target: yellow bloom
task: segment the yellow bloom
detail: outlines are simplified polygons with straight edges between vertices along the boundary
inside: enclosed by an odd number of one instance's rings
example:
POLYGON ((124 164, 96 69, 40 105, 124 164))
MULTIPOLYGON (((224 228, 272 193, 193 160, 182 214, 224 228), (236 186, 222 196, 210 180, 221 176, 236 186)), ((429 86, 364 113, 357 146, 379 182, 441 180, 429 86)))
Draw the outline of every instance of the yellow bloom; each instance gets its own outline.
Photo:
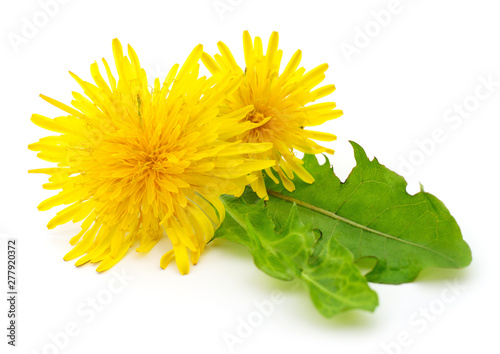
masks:
POLYGON ((259 154, 271 148, 272 144, 242 144, 234 138, 253 128, 254 123, 238 124, 254 107, 248 105, 224 115, 218 115, 218 108, 225 98, 235 90, 243 77, 235 80, 222 73, 209 79, 198 77, 199 66, 198 62, 203 52, 202 45, 196 46, 179 71, 179 65, 173 66, 162 85, 157 78, 152 88, 148 86, 146 72, 141 68, 136 52, 128 45, 128 57, 124 55, 120 42, 116 38, 113 42, 114 59, 118 75, 117 81, 103 58, 108 83, 101 75, 97 63, 91 64, 91 74, 96 84, 84 81, 71 73, 82 88, 86 96, 73 91, 72 107, 42 95, 45 100, 69 114, 52 119, 36 114, 32 115, 32 121, 40 127, 60 134, 46 137, 29 146, 42 160, 57 163, 57 167, 36 169, 28 172, 47 174, 51 176, 43 188, 62 191, 38 205, 39 210, 46 210, 59 205, 69 205, 57 213, 48 224, 49 229, 70 221, 82 221, 80 233, 71 239, 70 243, 75 246, 63 259, 68 260, 80 257, 75 265, 100 261, 97 271, 104 271, 118 262, 135 242, 139 243, 138 252, 147 252, 161 239, 165 230, 174 247, 162 257, 160 264, 163 269, 175 257, 180 273, 188 274, 190 262, 196 263, 205 245, 224 218, 224 208, 218 198, 221 194, 239 195, 245 186, 256 178, 249 173, 271 166, 272 162, 240 157, 259 154))
MULTIPOLYGON (((270 38, 265 56, 261 39, 256 36, 253 44, 249 32, 245 31, 243 37, 244 54, 246 66, 244 72, 238 65, 228 47, 222 42, 217 43, 220 53, 212 57, 205 52, 202 57, 203 63, 212 74, 217 75, 224 72, 228 72, 236 77, 245 74, 244 80, 237 90, 227 99, 221 109, 221 115, 234 112, 248 105, 252 105, 256 108, 244 117, 243 122, 253 122, 257 124, 254 129, 249 130, 234 138, 248 143, 265 142, 273 143, 274 149, 253 156, 260 159, 276 160, 276 164, 270 168, 265 169, 266 173, 276 183, 280 183, 272 170, 278 174, 286 189, 292 192, 295 188, 292 181, 294 174, 307 183, 312 183, 315 179, 302 167, 303 161, 295 156, 294 149, 310 154, 335 152, 317 144, 312 140, 331 141, 336 139, 336 135, 303 129, 308 126, 316 126, 342 115, 342 110, 335 110, 336 105, 332 102, 307 105, 335 91, 335 85, 328 85, 314 89, 325 77, 324 73, 329 66, 325 63, 306 73, 305 68, 298 68, 301 58, 300 49, 295 53, 283 71, 279 74, 282 50, 278 50, 278 32, 273 32, 270 38)), ((262 173, 259 170, 257 180, 250 185, 260 197, 268 197, 262 173)))

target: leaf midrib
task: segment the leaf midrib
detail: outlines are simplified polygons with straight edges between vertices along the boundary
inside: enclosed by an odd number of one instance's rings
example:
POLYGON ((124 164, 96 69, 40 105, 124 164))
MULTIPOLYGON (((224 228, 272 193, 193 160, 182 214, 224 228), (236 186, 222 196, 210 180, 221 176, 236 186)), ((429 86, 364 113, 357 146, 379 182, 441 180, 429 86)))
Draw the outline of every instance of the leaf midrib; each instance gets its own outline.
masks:
POLYGON ((332 212, 313 205, 292 197, 287 196, 280 193, 271 190, 267 190, 268 194, 277 198, 291 203, 295 203, 300 206, 307 208, 313 211, 339 221, 368 232, 399 242, 422 249, 440 256, 446 259, 455 264, 456 264, 456 261, 444 254, 440 252, 419 244, 415 243, 390 235, 368 227, 343 217, 332 212))
POLYGON ((325 287, 317 281, 310 277, 307 273, 303 272, 302 272, 300 276, 301 278, 317 287, 319 289, 326 293, 330 296, 336 298, 337 300, 345 305, 350 306, 350 308, 355 308, 359 306, 359 305, 354 302, 346 296, 340 295, 325 287))

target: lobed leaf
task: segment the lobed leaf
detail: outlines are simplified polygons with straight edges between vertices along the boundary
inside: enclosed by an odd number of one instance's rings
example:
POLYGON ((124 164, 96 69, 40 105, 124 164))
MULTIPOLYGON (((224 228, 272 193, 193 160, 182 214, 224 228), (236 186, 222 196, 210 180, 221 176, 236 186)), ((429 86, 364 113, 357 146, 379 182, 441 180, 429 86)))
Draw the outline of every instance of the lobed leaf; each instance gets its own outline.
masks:
POLYGON ((270 179, 266 181, 269 191, 269 199, 267 206, 277 224, 283 224, 290 210, 297 203, 301 220, 312 224, 321 234, 323 238, 334 238, 353 253, 355 261, 368 257, 376 258, 376 265, 366 276, 370 282, 397 284, 413 281, 422 269, 432 267, 461 268, 471 263, 471 250, 463 239, 459 226, 443 203, 433 195, 422 190, 413 196, 406 192, 407 183, 403 178, 379 163, 377 159, 369 160, 365 152, 358 144, 351 142, 354 150, 356 165, 344 183, 335 175, 328 161, 321 166, 314 155, 304 156, 304 166, 316 180, 313 184, 307 184, 297 179, 295 192, 289 192, 280 185, 275 185, 270 179))
POLYGON ((276 229, 268 208, 262 200, 256 202, 256 195, 248 188, 242 197, 222 196, 222 200, 225 205, 227 213, 225 221, 217 231, 215 237, 224 238, 241 244, 247 247, 251 253, 258 268, 273 277, 284 280, 291 280, 297 278, 304 282, 308 288, 312 299, 316 307, 324 316, 329 317, 341 312, 352 309, 374 310, 378 303, 378 299, 376 293, 370 289, 365 279, 353 262, 352 254, 332 237, 319 239, 313 228, 311 223, 303 223, 299 217, 297 205, 291 204, 281 229, 276 229))

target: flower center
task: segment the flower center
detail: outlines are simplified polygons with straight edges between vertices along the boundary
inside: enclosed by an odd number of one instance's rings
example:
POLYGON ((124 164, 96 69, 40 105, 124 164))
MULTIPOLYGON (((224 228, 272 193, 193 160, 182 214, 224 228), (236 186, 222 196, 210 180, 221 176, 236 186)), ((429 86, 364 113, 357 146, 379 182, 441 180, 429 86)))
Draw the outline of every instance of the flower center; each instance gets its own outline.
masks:
POLYGON ((260 123, 263 119, 264 121, 265 116, 262 113, 255 111, 249 115, 249 120, 254 123, 260 123))

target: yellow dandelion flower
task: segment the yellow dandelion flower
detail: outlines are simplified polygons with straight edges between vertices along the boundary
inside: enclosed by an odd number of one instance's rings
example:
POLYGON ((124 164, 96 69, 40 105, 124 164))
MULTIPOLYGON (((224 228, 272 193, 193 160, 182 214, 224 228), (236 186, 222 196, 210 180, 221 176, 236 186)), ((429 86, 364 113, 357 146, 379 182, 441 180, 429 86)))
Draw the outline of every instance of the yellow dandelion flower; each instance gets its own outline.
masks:
MULTIPOLYGON (((245 31, 243 37, 244 55, 246 67, 244 71, 238 65, 228 47, 222 42, 217 43, 220 53, 212 57, 205 52, 202 57, 203 63, 212 74, 217 75, 223 72, 228 72, 238 77, 244 74, 244 80, 236 91, 225 102, 220 111, 222 115, 234 112, 251 104, 255 108, 244 117, 243 122, 252 122, 258 125, 234 138, 248 143, 269 142, 273 144, 274 149, 254 155, 260 159, 276 160, 276 165, 264 170, 275 183, 280 183, 273 170, 277 173, 287 190, 292 191, 296 188, 292 181, 294 174, 307 183, 314 183, 314 178, 304 169, 302 160, 295 156, 294 149, 308 154, 333 153, 333 150, 321 146, 312 140, 331 141, 336 139, 336 135, 304 129, 309 126, 316 126, 342 115, 342 111, 335 109, 336 105, 332 102, 309 104, 335 91, 335 85, 328 85, 314 88, 324 80, 328 64, 323 64, 308 72, 303 68, 298 68, 301 60, 301 51, 297 50, 280 75, 280 64, 282 57, 282 50, 278 50, 278 32, 273 32, 270 38, 265 56, 261 39, 256 36, 253 42, 248 31, 245 31)), ((262 173, 259 170, 257 180, 250 185, 260 197, 268 197, 262 173)))
POLYGON ((49 229, 70 221, 82 221, 81 230, 70 242, 74 247, 63 259, 68 260, 80 257, 76 263, 99 262, 98 271, 103 271, 115 265, 135 243, 139 243, 138 252, 147 252, 161 239, 165 232, 174 247, 162 257, 160 264, 164 269, 174 257, 181 274, 188 274, 190 262, 196 263, 205 245, 224 218, 224 208, 218 197, 222 194, 240 194, 246 185, 256 179, 250 173, 273 165, 268 161, 241 157, 245 155, 259 154, 272 148, 272 144, 242 143, 234 138, 253 128, 254 123, 238 124, 254 107, 249 105, 224 115, 218 115, 218 109, 227 95, 231 95, 241 81, 223 74, 211 78, 199 77, 199 61, 204 49, 199 45, 193 50, 182 67, 173 66, 163 83, 156 79, 152 88, 148 86, 146 74, 134 50, 128 45, 128 57, 124 55, 120 42, 116 39, 112 42, 118 81, 113 75, 107 62, 103 59, 108 83, 101 75, 97 63, 91 64, 91 73, 95 84, 83 80, 71 73, 86 95, 73 92, 72 107, 45 96, 41 97, 68 114, 52 119, 35 113, 31 120, 38 126, 59 134, 46 137, 29 146, 43 160, 56 163, 57 167, 30 170, 31 173, 50 174, 49 183, 42 185, 45 189, 62 191, 38 205, 39 211, 66 204, 47 225, 49 229))

